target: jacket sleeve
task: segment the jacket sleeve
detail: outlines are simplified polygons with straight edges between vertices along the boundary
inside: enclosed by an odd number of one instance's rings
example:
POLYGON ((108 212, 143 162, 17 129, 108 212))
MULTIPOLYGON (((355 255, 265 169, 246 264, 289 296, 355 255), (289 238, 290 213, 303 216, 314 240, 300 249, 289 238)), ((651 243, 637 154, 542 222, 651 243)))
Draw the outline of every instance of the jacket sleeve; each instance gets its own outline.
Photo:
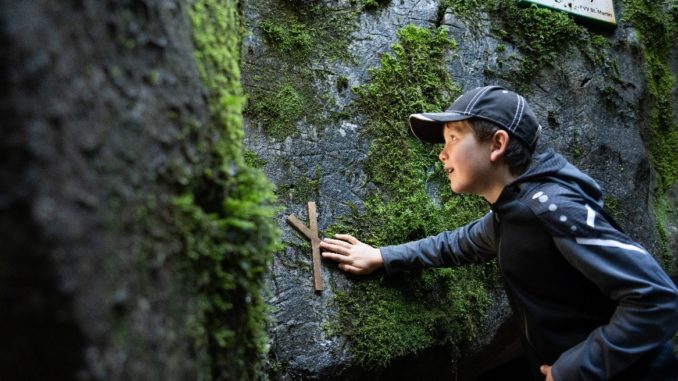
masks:
POLYGON ((585 340, 563 353, 553 365, 552 374, 556 381, 582 381, 607 380, 630 366, 644 354, 657 348, 670 340, 678 329, 678 291, 673 282, 646 250, 627 236, 611 226, 606 219, 583 201, 571 195, 553 198, 552 202, 547 202, 538 216, 553 234, 555 243, 565 259, 582 273, 610 298, 619 304, 609 323, 593 330, 585 340))
POLYGON ((438 235, 399 245, 381 247, 380 249, 384 262, 384 266, 388 274, 393 274, 405 269, 420 269, 426 267, 446 267, 457 266, 467 263, 478 263, 490 260, 496 255, 494 227, 492 212, 490 212, 483 217, 467 225, 452 231, 444 232, 438 235))

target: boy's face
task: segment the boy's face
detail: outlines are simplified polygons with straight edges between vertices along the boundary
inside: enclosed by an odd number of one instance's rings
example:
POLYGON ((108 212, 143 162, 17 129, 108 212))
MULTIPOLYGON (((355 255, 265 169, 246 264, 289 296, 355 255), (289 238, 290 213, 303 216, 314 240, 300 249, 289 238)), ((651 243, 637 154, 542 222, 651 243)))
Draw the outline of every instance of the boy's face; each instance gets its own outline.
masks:
POLYGON ((493 172, 493 167, 490 160, 491 142, 478 142, 468 121, 447 122, 443 130, 445 144, 438 157, 442 162, 453 192, 481 195, 485 194, 489 188, 493 172))

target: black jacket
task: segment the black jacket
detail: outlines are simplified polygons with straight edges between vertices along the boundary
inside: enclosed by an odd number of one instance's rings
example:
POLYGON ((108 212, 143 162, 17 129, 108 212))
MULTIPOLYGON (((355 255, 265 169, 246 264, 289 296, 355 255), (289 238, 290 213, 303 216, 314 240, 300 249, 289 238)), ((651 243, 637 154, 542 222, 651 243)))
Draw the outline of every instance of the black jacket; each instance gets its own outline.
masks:
POLYGON ((673 353, 672 339, 678 328, 678 291, 671 280, 647 251, 619 230, 602 208, 602 193, 595 181, 574 167, 558 154, 549 152, 536 156, 534 166, 505 188, 490 212, 480 219, 456 230, 402 245, 382 247, 381 251, 387 273, 426 267, 458 266, 467 263, 478 263, 497 257, 503 280, 513 309, 520 323, 524 347, 536 379, 544 380, 537 370, 540 364, 553 364, 553 376, 556 381, 591 381, 595 380, 640 381, 644 380, 667 381, 678 380, 678 361, 673 353))

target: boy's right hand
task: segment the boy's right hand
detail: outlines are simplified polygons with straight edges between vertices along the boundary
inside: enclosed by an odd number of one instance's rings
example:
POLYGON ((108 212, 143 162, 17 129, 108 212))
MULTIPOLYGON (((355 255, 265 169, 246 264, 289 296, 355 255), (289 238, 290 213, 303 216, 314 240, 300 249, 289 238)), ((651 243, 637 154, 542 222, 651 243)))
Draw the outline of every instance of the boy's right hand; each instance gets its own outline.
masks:
POLYGON ((320 247, 328 251, 322 253, 323 258, 334 260, 339 263, 338 267, 342 270, 353 274, 366 275, 383 266, 383 259, 380 250, 371 246, 361 242, 352 236, 345 234, 336 234, 334 239, 326 238, 320 243, 320 247))

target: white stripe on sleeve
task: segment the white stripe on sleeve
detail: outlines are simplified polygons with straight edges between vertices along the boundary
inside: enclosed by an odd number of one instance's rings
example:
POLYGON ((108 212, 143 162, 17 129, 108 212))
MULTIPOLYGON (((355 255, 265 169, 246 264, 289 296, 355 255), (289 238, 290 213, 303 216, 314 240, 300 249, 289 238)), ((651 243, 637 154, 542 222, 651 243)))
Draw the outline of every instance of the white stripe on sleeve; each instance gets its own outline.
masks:
POLYGON ((587 204, 585 204, 585 206, 587 210, 587 217, 586 224, 591 227, 595 227, 595 217, 596 215, 594 210, 587 204))
POLYGON ((598 239, 580 238, 576 238, 576 242, 583 245, 601 246, 608 247, 614 247, 639 252, 644 254, 648 254, 646 251, 636 246, 609 239, 598 239))

